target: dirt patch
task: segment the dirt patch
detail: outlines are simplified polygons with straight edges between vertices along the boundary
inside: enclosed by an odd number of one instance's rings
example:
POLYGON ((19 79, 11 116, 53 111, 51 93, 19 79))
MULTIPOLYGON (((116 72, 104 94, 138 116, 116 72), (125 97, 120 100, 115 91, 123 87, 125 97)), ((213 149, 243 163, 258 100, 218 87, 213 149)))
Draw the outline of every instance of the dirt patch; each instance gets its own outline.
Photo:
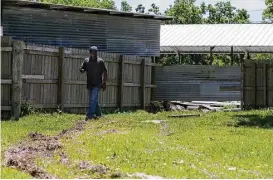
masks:
POLYGON ((59 154, 60 158, 60 163, 61 163, 65 165, 70 165, 71 163, 68 157, 64 152, 60 152, 59 154))
POLYGON ((78 164, 78 168, 83 171, 87 171, 85 170, 92 172, 90 173, 106 174, 110 171, 110 169, 104 165, 95 165, 91 162, 85 161, 83 161, 78 164))
POLYGON ((30 133, 31 140, 20 144, 18 147, 7 150, 5 154, 6 163, 7 167, 12 167, 28 173, 35 178, 44 179, 49 179, 56 178, 55 176, 48 173, 41 169, 42 168, 37 167, 34 161, 36 157, 44 153, 45 152, 52 153, 56 150, 62 147, 62 146, 59 140, 54 137, 47 137, 37 133, 32 133, 31 135, 30 133))
POLYGON ((72 128, 65 130, 63 130, 60 134, 59 132, 58 137, 62 137, 71 135, 75 135, 75 133, 85 130, 85 125, 88 123, 85 121, 78 121, 72 128))
MULTIPOLYGON (((75 126, 67 130, 63 130, 59 135, 55 136, 48 136, 35 132, 28 135, 30 139, 26 141, 21 142, 19 146, 8 149, 5 153, 6 166, 16 168, 20 170, 28 173, 35 178, 44 179, 49 179, 56 178, 55 176, 48 173, 36 166, 35 161, 34 163, 35 158, 44 156, 51 157, 55 151, 62 148, 63 146, 61 142, 61 137, 75 135, 79 132, 84 130, 86 123, 85 121, 78 121, 75 126)), ((65 153, 59 153, 60 157, 61 157, 60 161, 65 164, 70 164, 69 159, 65 153)))

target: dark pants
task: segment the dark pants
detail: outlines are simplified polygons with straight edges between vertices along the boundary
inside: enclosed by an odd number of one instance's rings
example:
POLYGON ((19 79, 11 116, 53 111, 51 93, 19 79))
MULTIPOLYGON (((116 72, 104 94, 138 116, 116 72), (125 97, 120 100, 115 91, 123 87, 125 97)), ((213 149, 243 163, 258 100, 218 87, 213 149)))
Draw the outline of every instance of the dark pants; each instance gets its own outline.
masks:
POLYGON ((99 93, 101 88, 96 86, 97 87, 94 87, 90 89, 88 89, 89 93, 89 108, 87 113, 87 117, 90 119, 94 118, 96 114, 97 117, 101 117, 102 115, 101 108, 100 108, 98 100, 99 100, 99 93))

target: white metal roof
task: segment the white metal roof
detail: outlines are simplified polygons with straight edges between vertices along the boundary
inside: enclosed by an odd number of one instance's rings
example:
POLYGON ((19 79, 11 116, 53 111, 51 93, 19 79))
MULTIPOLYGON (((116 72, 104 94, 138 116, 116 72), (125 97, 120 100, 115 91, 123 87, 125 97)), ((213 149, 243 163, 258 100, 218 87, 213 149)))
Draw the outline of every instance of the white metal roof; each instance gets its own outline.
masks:
POLYGON ((195 25, 161 25, 160 48, 162 53, 169 53, 173 52, 180 53, 206 53, 210 52, 210 48, 214 46, 213 53, 230 53, 233 46, 233 53, 243 52, 258 53, 273 53, 273 24, 201 24, 195 25))

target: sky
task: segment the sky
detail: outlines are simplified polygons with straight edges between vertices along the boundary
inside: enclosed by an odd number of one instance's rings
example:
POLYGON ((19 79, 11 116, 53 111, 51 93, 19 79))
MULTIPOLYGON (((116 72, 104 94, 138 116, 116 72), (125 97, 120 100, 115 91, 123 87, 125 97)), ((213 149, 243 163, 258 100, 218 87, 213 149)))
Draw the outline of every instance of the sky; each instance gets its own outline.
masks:
MULTIPOLYGON (((261 21, 262 19, 262 10, 265 9, 265 0, 230 0, 232 5, 236 7, 237 8, 244 8, 249 11, 251 21, 261 21)), ((146 8, 146 9, 150 8, 151 4, 154 3, 158 6, 159 6, 161 12, 164 12, 169 6, 169 5, 173 4, 174 0, 127 0, 129 4, 133 7, 133 11, 137 6, 139 4, 143 4, 146 8)), ((200 4, 203 2, 205 2, 207 4, 215 4, 221 0, 219 0, 196 0, 196 4, 200 4)), ((122 0, 115 0, 116 5, 119 9, 122 0)), ((229 1, 227 0, 222 0, 223 1, 229 1)))

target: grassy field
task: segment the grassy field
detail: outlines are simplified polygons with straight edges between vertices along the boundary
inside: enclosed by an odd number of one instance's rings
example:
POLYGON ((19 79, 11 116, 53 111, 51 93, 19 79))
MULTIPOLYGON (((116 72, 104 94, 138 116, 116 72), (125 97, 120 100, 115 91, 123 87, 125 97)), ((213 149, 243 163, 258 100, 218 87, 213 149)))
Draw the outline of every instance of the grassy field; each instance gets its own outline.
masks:
MULTIPOLYGON (((183 118, 169 118, 168 115, 174 114, 201 113, 199 112, 164 112, 156 114, 151 114, 141 111, 133 113, 124 113, 108 115, 104 118, 97 121, 91 121, 87 123, 85 130, 77 134, 72 138, 62 138, 63 148, 55 152, 54 158, 37 158, 36 163, 46 171, 60 178, 107 178, 124 174, 146 173, 146 175, 158 176, 165 178, 273 178, 273 110, 266 111, 254 111, 235 113, 211 113, 203 114, 199 117, 183 118), (102 164, 110 169, 108 174, 99 174, 92 171, 78 168, 79 162, 91 162, 95 164, 102 164), (65 153, 69 162, 68 164, 60 162, 60 153, 65 153)), ((39 114, 25 117, 18 122, 2 122, 2 152, 11 146, 25 139, 28 133, 37 131, 44 134, 54 135, 65 129, 73 126, 81 117, 77 115, 39 114)), ((29 178, 29 175, 4 166, 4 162, 2 159, 2 178, 29 178)))

